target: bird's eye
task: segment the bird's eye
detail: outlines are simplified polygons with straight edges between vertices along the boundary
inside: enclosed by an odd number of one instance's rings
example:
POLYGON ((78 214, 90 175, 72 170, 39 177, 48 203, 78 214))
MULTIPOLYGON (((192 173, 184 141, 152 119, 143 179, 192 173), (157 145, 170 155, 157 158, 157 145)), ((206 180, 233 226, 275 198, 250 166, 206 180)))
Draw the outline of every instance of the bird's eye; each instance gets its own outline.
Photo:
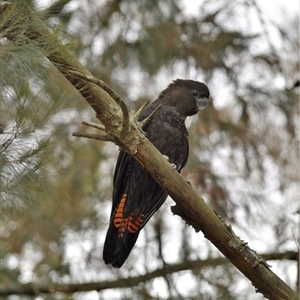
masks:
POLYGON ((193 96, 197 97, 198 96, 198 92, 195 90, 192 91, 193 96))

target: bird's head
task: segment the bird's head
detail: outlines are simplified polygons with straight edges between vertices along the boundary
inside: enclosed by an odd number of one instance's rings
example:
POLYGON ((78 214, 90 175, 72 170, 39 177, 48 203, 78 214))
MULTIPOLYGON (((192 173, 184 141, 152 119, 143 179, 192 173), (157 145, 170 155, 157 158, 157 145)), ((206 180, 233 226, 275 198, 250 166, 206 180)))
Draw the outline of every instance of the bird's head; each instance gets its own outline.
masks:
POLYGON ((170 84, 160 95, 159 100, 163 102, 165 106, 166 105, 171 106, 184 118, 195 114, 199 111, 204 109, 208 105, 209 101, 210 94, 207 86, 203 83, 197 81, 189 80, 177 79, 170 84))

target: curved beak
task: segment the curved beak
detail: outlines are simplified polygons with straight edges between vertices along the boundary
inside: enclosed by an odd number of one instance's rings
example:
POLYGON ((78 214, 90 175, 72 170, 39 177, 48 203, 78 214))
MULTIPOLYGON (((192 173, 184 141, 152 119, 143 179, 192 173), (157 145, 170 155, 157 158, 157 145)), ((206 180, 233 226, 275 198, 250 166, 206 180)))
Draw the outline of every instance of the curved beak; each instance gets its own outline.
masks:
POLYGON ((198 111, 200 111, 207 107, 208 103, 209 105, 210 97, 209 98, 205 97, 206 98, 199 98, 196 100, 197 104, 198 111))

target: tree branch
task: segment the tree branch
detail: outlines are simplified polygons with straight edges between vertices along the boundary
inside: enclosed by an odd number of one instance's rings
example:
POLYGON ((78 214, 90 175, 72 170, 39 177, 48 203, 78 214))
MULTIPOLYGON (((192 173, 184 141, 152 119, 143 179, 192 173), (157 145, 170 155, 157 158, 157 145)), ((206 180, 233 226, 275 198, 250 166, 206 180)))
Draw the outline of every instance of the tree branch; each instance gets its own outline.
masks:
POLYGON ((101 80, 92 76, 89 76, 76 71, 69 71, 69 72, 80 78, 81 78, 87 81, 95 84, 101 88, 111 96, 120 107, 122 111, 123 117, 123 121, 122 132, 127 132, 129 129, 129 115, 126 104, 125 103, 115 91, 113 90, 101 80))
MULTIPOLYGON (((219 258, 211 258, 204 260, 185 261, 178 264, 164 265, 163 267, 151 272, 141 275, 126 278, 122 278, 110 281, 109 281, 69 284, 58 284, 52 283, 48 285, 31 283, 31 284, 16 285, 8 287, 2 287, 0 291, 0 296, 19 295, 24 295, 33 296, 41 293, 46 294, 57 292, 62 293, 69 294, 77 292, 85 292, 93 290, 99 291, 107 289, 126 288, 136 286, 141 283, 174 273, 185 271, 196 271, 208 267, 214 267, 231 263, 228 259, 224 257, 219 258)), ((297 260, 298 253, 290 251, 283 253, 272 253, 260 255, 267 260, 276 260, 280 259, 297 260)), ((288 299, 287 297, 282 299, 288 299)))
MULTIPOLYGON (((133 119, 129 120, 128 131, 124 132, 123 127, 124 122, 121 108, 110 95, 98 86, 71 74, 70 70, 77 71, 88 76, 92 75, 81 64, 71 52, 66 49, 39 19, 27 6, 25 1, 20 0, 13 4, 8 6, 2 13, 5 22, 20 22, 28 19, 28 27, 25 33, 27 38, 37 46, 82 95, 95 111, 97 117, 105 127, 107 134, 114 136, 114 142, 120 146, 137 160, 167 192, 176 203, 176 212, 197 229, 202 231, 206 238, 212 242, 252 283, 256 287, 256 291, 261 293, 268 299, 287 299, 294 300, 298 299, 297 294, 273 272, 269 268, 262 258, 249 248, 246 243, 236 236, 230 227, 226 225, 216 213, 198 195, 194 188, 185 181, 181 175, 177 173, 161 154, 145 137, 138 123, 133 119), (13 8, 14 4, 18 7, 13 8)), ((95 289, 99 290, 99 286, 90 285, 89 290, 95 289)), ((126 286, 131 286, 132 282, 126 280, 126 286)), ((125 281, 120 278, 120 284, 125 281)))

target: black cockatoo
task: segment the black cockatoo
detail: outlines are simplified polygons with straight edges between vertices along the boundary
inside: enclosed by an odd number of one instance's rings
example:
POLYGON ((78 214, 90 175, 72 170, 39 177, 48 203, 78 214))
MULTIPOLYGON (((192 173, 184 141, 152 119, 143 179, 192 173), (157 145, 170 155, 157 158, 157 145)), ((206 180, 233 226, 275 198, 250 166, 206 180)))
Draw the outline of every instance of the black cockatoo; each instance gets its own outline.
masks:
MULTIPOLYGON (((128 153, 121 151, 118 158, 115 170, 114 178, 113 199, 109 228, 107 233, 103 251, 103 258, 106 264, 110 264, 114 267, 120 268, 126 260, 136 241, 141 230, 152 216, 161 206, 167 198, 167 194, 164 190, 138 162, 128 153)), ((189 150, 188 133, 185 124, 186 117, 193 115, 207 106, 209 101, 209 90, 205 84, 197 81, 177 79, 170 84, 167 88, 160 93, 159 97, 146 108, 139 119, 142 120, 146 118, 160 105, 157 111, 150 119, 143 128, 147 137, 162 154, 166 156, 171 164, 180 172, 187 162, 189 150)))

